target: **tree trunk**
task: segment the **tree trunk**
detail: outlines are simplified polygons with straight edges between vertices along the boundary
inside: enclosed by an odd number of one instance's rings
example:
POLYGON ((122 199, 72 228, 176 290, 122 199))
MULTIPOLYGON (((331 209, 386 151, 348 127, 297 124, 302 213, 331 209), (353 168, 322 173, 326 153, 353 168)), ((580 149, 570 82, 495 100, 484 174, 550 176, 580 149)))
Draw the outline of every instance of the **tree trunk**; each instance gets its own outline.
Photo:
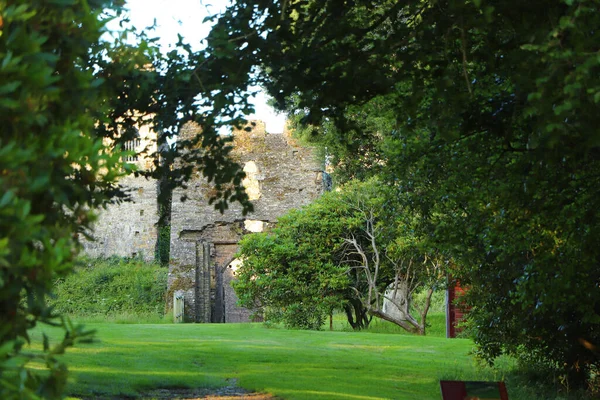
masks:
POLYGON ((357 309, 357 314, 359 314, 362 322, 361 321, 364 330, 365 329, 369 327, 370 323, 372 320, 372 315, 369 314, 366 308, 363 307, 362 304, 356 305, 357 309))
MULTIPOLYGON (((418 322, 410 313, 410 291, 408 282, 404 279, 397 279, 394 283, 388 286, 383 296, 382 307, 377 302, 369 308, 370 313, 375 316, 393 323, 412 333, 423 335, 425 334, 424 328, 418 322)), ((382 295, 378 292, 378 297, 382 295)))
POLYGON ((351 304, 347 303, 345 304, 344 305, 344 310, 346 314, 347 320, 350 325, 353 329, 354 330, 358 330, 358 322, 355 322, 351 304))
POLYGON ((371 314, 375 316, 397 325, 409 332, 418 334, 423 336, 423 333, 420 328, 417 322, 411 317, 412 321, 410 320, 399 320, 379 310, 371 310, 371 314))
POLYGON ((425 304, 422 311, 421 312, 421 327, 422 335, 426 335, 426 324, 427 314, 430 307, 431 299, 433 292, 433 288, 429 288, 427 292, 427 294, 425 304))
POLYGON ((368 313, 368 310, 364 307, 359 299, 353 299, 348 301, 348 303, 344 304, 344 310, 346 314, 349 323, 353 330, 359 330, 363 329, 368 328, 371 318, 368 313))
POLYGON ((397 284, 393 283, 388 286, 385 292, 383 303, 382 312, 395 319, 405 321, 409 319, 410 313, 409 307, 410 305, 410 294, 408 282, 403 279, 398 279, 397 284))

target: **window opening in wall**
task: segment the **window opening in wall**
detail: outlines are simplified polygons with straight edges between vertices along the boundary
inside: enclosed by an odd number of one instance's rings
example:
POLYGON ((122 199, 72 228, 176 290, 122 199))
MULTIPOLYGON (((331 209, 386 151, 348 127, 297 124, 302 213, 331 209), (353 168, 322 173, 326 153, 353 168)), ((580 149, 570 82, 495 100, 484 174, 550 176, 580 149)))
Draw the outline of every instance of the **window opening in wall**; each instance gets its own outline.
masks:
POLYGON ((125 142, 123 147, 125 151, 131 151, 137 153, 135 154, 126 156, 126 161, 129 162, 134 162, 138 161, 138 156, 139 148, 141 145, 141 139, 138 131, 135 132, 135 137, 131 140, 125 142))
POLYGON ((243 259, 239 258, 235 258, 227 267, 230 269, 231 269, 233 277, 234 276, 236 276, 236 271, 240 268, 243 263, 243 259))

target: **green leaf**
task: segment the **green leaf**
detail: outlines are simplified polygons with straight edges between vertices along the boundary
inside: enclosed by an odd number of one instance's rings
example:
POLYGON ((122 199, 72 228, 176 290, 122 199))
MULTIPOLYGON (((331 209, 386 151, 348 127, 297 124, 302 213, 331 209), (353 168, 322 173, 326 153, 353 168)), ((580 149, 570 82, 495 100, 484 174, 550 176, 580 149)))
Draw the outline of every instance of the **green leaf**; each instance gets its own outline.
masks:
POLYGON ((12 99, 6 98, 0 98, 0 107, 3 107, 9 109, 17 109, 20 107, 20 103, 17 101, 12 99))
POLYGON ((49 340, 48 336, 44 333, 42 334, 43 340, 43 351, 46 352, 48 351, 50 347, 49 344, 49 340))
POLYGON ((4 69, 8 66, 12 59, 13 54, 12 51, 9 50, 4 56, 2 62, 2 64, 0 64, 0 69, 4 69))
POLYGON ((488 6, 484 8, 484 16, 487 22, 491 22, 493 19, 493 14, 495 10, 495 7, 493 6, 488 6))
POLYGON ((21 84, 21 82, 19 81, 14 81, 1 86, 0 87, 0 95, 10 93, 15 91, 21 84))
POLYGON ((3 360, 8 357, 6 356, 13 351, 15 343, 14 341, 7 341, 1 344, 0 345, 0 360, 3 360))
POLYGON ((9 190, 5 192, 0 199, 0 208, 6 207, 14 198, 15 196, 13 191, 9 190))

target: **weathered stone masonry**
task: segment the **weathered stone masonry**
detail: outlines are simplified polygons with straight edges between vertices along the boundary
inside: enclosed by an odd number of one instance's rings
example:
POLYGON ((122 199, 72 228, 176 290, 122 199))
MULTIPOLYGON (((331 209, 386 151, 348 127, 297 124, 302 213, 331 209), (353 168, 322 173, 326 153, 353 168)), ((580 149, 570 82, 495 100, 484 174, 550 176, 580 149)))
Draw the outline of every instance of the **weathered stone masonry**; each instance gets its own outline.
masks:
POLYGON ((188 190, 178 189, 173 195, 171 215, 171 255, 168 300, 176 290, 182 290, 185 296, 186 320, 198 322, 249 322, 250 311, 235 306, 237 299, 230 284, 234 277, 233 255, 237 252, 237 242, 245 233, 260 231, 275 222, 277 218, 290 210, 307 204, 321 194, 323 186, 322 167, 311 150, 300 146, 287 134, 265 134, 264 124, 260 123, 250 132, 239 131, 234 133, 234 155, 243 167, 247 175, 244 185, 254 206, 254 212, 243 217, 240 205, 234 204, 222 215, 207 203, 211 186, 200 175, 188 183, 188 190), (184 203, 180 200, 184 195, 188 198, 184 203))
MULTIPOLYGON (((157 237, 158 208, 157 203, 157 181, 140 177, 128 176, 121 179, 119 183, 130 193, 131 201, 111 205, 100 211, 98 220, 94 224, 93 234, 95 241, 84 241, 84 252, 91 257, 106 257, 114 255, 125 257, 141 257, 147 261, 154 260, 157 237)), ((149 168, 152 164, 156 149, 155 134, 146 126, 139 128, 139 138, 131 143, 131 149, 144 153, 128 161, 142 170, 149 168)))
MULTIPOLYGON (((247 176, 243 183, 254 206, 254 213, 243 216, 240 204, 231 204, 223 215, 207 203, 213 188, 199 173, 188 182, 188 188, 175 190, 172 197, 170 258, 167 301, 171 301, 176 291, 184 295, 186 322, 246 322, 250 320, 251 312, 236 305, 237 299, 231 285, 238 261, 233 259, 238 248, 237 243, 245 233, 262 231, 291 209, 306 205, 322 193, 324 180, 321 164, 311 150, 300 146, 287 134, 266 134, 264 123, 258 121, 251 132, 235 131, 233 156, 243 166, 247 176)), ((132 190, 132 202, 112 206, 102 212, 94 230, 96 241, 85 243, 86 252, 93 256, 141 256, 147 259, 153 259, 157 235, 157 182, 142 178, 127 177, 121 183, 132 190)), ((142 168, 145 161, 137 160, 142 168)))

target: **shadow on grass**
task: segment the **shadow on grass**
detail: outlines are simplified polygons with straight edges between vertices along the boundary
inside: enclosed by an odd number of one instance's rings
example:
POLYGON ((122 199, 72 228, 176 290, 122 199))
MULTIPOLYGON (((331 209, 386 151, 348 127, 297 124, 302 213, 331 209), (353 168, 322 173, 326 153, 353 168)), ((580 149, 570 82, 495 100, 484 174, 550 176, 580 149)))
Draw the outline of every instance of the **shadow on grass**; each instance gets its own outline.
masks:
MULTIPOLYGON (((278 397, 288 399, 439 399, 439 380, 442 375, 458 372, 470 380, 476 380, 483 376, 481 369, 475 365, 468 354, 472 347, 472 342, 462 339, 448 340, 443 338, 377 334, 366 332, 329 332, 293 331, 281 329, 265 329, 260 325, 240 324, 129 325, 95 324, 88 327, 97 329, 99 341, 69 351, 65 357, 71 371, 68 393, 85 397, 134 397, 159 388, 205 388, 213 390, 230 386, 231 382, 251 392, 270 393, 278 397)), ((60 332, 49 332, 57 336, 60 332)))

